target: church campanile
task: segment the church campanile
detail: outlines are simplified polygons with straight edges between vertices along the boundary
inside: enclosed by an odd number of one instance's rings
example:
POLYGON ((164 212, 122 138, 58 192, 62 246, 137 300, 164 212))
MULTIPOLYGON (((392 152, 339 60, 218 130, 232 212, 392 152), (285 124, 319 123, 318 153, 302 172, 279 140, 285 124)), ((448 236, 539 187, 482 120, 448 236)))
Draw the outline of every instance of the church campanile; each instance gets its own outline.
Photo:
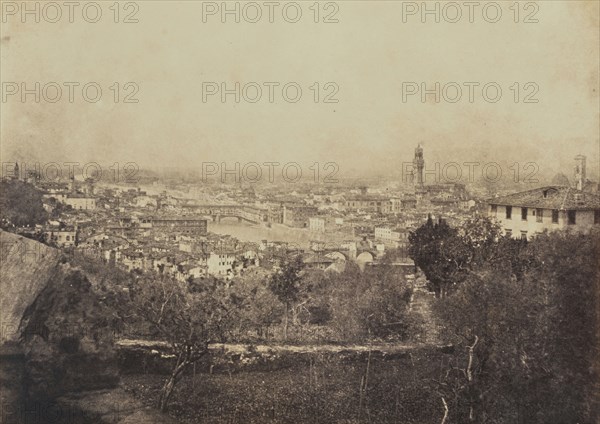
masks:
POLYGON ((413 183, 418 187, 422 187, 424 184, 423 174, 425 162, 424 163, 423 149, 420 143, 415 150, 415 155, 413 161, 413 183))

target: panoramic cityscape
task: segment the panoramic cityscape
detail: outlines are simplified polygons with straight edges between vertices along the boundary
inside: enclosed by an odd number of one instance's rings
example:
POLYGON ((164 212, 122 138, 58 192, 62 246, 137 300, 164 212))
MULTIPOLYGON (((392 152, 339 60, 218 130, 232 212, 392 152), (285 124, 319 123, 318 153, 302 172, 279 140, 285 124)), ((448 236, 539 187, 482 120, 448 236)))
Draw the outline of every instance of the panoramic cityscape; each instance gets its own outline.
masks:
POLYGON ((0 424, 596 424, 600 419, 600 5, 599 1, 315 1, 311 2, 169 1, 1 1, 0 45, 0 424))
MULTIPOLYGON (((516 181, 500 185, 496 177, 464 183, 441 181, 435 167, 428 166, 425 148, 416 145, 413 160, 404 164, 403 180, 293 184, 289 182, 249 183, 211 170, 211 176, 170 177, 135 168, 123 182, 101 177, 98 163, 88 166, 70 163, 70 173, 63 173, 60 164, 3 162, 2 191, 2 255, 4 276, 17 279, 3 286, 3 344, 10 346, 19 340, 32 348, 25 366, 34 371, 29 389, 35 405, 5 409, 7 422, 93 422, 119 422, 135 404, 128 396, 151 402, 154 377, 144 382, 130 375, 162 374, 174 366, 170 390, 167 382, 159 397, 159 409, 167 412, 168 404, 179 379, 195 396, 196 373, 270 371, 288 367, 285 361, 308 361, 316 374, 309 377, 309 394, 325 388, 319 384, 317 361, 367 361, 367 371, 375 354, 378 361, 396 361, 422 349, 430 349, 444 361, 457 352, 434 306, 470 279, 461 269, 484 259, 479 249, 516 249, 519 262, 529 240, 533 246, 536 236, 563 231, 579 243, 579 237, 591 237, 600 230, 600 183, 587 175, 586 156, 573 156, 571 176, 559 172, 549 181, 531 185, 516 181), (212 337, 204 333, 217 311, 191 309, 167 325, 163 312, 192 307, 192 299, 171 299, 191 289, 215 296, 210 302, 202 296, 194 308, 223 308, 212 337), (84 401, 47 396, 70 388, 94 390, 84 401), (59 365, 38 351, 40 342, 69 362, 59 365), (40 269, 59 266, 61 281, 50 282, 40 269), (60 285, 87 282, 77 295, 60 285), (455 268, 436 264, 443 257, 461 262, 455 268), (74 301, 83 302, 72 310, 57 309, 61 303, 74 301), (173 360, 178 351, 190 354, 190 358, 173 360), (113 311, 90 320, 87 314, 113 311), (111 393, 105 389, 126 390, 127 395, 111 393), (468 255, 451 249, 475 249, 468 255), (42 389, 50 379, 54 390, 42 389), (448 253, 441 249, 447 236, 448 253), (151 296, 140 304, 138 296, 151 296), (88 361, 101 361, 90 369, 88 361), (32 290, 23 294, 23 284, 32 290)), ((258 420, 252 412, 233 413, 207 406, 202 420, 258 420)), ((302 412, 279 411, 283 420, 313 420, 302 412)), ((180 420, 198 406, 195 402, 186 407, 168 409, 180 420)), ((516 278, 533 258, 528 256, 524 264, 510 266, 516 278)), ((365 397, 367 373, 360 379, 359 398, 365 397)), ((145 420, 163 422, 161 418, 143 416, 145 420)))

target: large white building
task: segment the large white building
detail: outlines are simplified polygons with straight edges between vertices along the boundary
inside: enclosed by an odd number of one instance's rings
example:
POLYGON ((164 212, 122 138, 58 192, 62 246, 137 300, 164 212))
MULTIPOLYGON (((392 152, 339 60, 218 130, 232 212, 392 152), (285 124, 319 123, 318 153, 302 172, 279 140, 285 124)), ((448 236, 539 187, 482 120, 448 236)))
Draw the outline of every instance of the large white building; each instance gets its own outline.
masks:
POLYGON ((56 228, 52 228, 45 231, 46 241, 60 247, 71 247, 76 246, 77 242, 77 228, 62 229, 56 228))
POLYGON ((325 219, 323 218, 316 217, 312 217, 310 218, 309 219, 309 229, 310 231, 321 232, 325 232, 325 219))
POLYGON ((211 275, 226 275, 233 270, 233 266, 235 259, 236 261, 235 253, 221 250, 210 253, 206 261, 207 269, 207 273, 211 275))
POLYGON ((385 244, 392 245, 395 247, 399 247, 406 244, 408 241, 408 230, 402 228, 380 227, 375 227, 374 231, 374 235, 375 239, 384 242, 385 244))
POLYGON ((65 197, 64 203, 69 206, 76 210, 92 210, 96 208, 96 199, 85 195, 74 194, 70 194, 65 197))
POLYGON ((505 234, 512 235, 513 238, 530 238, 537 233, 541 233, 545 230, 571 229, 580 232, 588 232, 592 227, 600 225, 600 196, 596 194, 582 191, 564 186, 550 186, 490 199, 488 213, 490 217, 496 219, 503 229, 505 234))

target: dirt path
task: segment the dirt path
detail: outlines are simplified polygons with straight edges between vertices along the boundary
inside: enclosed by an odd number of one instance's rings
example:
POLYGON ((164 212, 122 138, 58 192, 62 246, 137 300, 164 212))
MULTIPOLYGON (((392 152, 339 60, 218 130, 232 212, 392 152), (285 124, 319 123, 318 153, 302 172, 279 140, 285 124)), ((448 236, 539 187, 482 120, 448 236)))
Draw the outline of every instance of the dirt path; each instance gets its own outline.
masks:
MULTIPOLYGON (((407 351, 424 345, 421 344, 407 343, 381 343, 379 344, 357 345, 356 344, 346 345, 327 344, 317 345, 287 345, 281 344, 253 345, 253 349, 258 353, 279 352, 306 353, 328 353, 351 352, 357 352, 380 351, 386 353, 397 353, 407 351)), ((139 347, 151 349, 163 349, 169 346, 166 342, 142 340, 130 339, 121 339, 116 342, 117 346, 124 347, 139 347)), ((234 353, 242 353, 248 351, 248 344, 220 343, 210 344, 210 349, 214 351, 222 351, 234 353)))

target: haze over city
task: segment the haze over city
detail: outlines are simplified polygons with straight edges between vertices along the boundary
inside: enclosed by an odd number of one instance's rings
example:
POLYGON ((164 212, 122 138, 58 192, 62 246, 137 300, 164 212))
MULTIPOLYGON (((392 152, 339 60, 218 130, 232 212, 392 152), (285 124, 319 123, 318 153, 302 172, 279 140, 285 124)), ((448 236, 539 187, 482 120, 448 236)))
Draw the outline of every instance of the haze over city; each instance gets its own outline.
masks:
POLYGON ((25 81, 29 90, 37 83, 57 82, 65 90, 60 102, 35 102, 32 94, 23 103, 19 93, 2 100, 2 157, 6 160, 135 162, 144 167, 197 167, 199 162, 337 162, 341 175, 364 176, 388 174, 398 170, 399 162, 410 161, 415 144, 422 142, 431 161, 489 161, 500 157, 508 163, 539 162, 541 173, 570 172, 573 155, 586 154, 590 175, 597 175, 600 155, 597 56, 599 44, 597 2, 570 2, 543 2, 535 16, 537 23, 516 23, 507 7, 499 23, 486 23, 478 8, 470 24, 466 7, 459 23, 433 22, 436 16, 406 15, 401 6, 380 2, 349 2, 334 15, 339 22, 314 24, 306 9, 301 21, 291 25, 275 13, 273 21, 235 23, 235 16, 207 15, 200 3, 181 2, 175 7, 166 2, 144 2, 136 13, 137 23, 116 24, 106 17, 92 26, 81 19, 51 23, 20 22, 18 14, 2 27, 2 81, 25 81), (463 88, 462 100, 452 103, 428 94, 422 103, 420 92, 403 100, 403 82, 425 83, 428 90, 454 82, 463 88), (255 104, 229 94, 222 103, 220 93, 203 97, 207 81, 232 90, 236 84, 257 83, 264 92, 255 104), (62 82, 96 82, 104 90, 98 103, 85 102, 76 89, 73 104, 67 101, 67 89, 62 82), (302 98, 294 104, 283 100, 281 88, 292 81, 302 88, 302 98), (502 88, 502 98, 495 104, 482 98, 481 87, 492 81, 502 88), (123 96, 134 91, 123 86, 128 82, 137 84, 136 103, 123 103, 123 96), (524 97, 535 90, 526 83, 537 83, 536 103, 523 103, 524 97), (466 82, 478 82, 473 103, 469 102, 466 82), (278 82, 270 104, 264 82, 278 82), (336 91, 326 83, 335 83, 338 90, 332 98, 338 103, 324 103, 324 95, 336 91), (119 82, 121 99, 115 104, 111 85, 119 82), (514 82, 520 83, 519 103, 514 102, 514 82), (315 89, 310 87, 320 82, 320 99, 314 103, 315 89))

